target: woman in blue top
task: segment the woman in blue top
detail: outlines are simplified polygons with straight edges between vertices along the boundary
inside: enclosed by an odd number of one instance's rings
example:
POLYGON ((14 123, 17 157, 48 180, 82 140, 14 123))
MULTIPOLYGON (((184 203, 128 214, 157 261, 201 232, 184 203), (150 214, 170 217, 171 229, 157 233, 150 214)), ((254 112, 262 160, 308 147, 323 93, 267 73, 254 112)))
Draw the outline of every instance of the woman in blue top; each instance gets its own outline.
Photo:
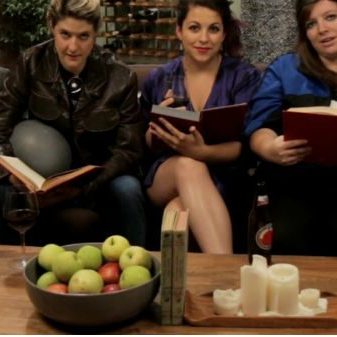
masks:
MULTIPOLYGON (((173 106, 182 105, 189 110, 200 110, 207 108, 245 102, 249 101, 259 80, 260 76, 256 69, 240 60, 241 47, 239 24, 231 15, 230 2, 222 0, 189 0, 179 2, 176 33, 182 43, 184 51, 183 55, 151 73, 145 82, 142 90, 141 105, 146 116, 154 104, 173 106), (177 102, 173 96, 188 98, 186 102, 177 102)), ((160 124, 150 123, 146 135, 147 144, 151 149, 152 137, 158 137, 171 149, 159 155, 151 168, 145 182, 149 197, 154 204, 181 209, 190 209, 190 227, 203 252, 232 254, 232 232, 230 216, 221 195, 224 189, 224 175, 227 167, 240 157, 242 145, 240 141, 234 141, 211 145, 206 143, 201 135, 195 127, 191 127, 187 134, 181 132, 163 119, 160 124)))
MULTIPOLYGON (((284 55, 275 60, 267 69, 262 82, 253 100, 245 134, 250 137, 250 146, 262 160, 261 171, 267 180, 270 196, 274 230, 274 253, 335 255, 337 251, 336 239, 337 235, 337 210, 336 206, 337 172, 336 167, 324 167, 317 164, 304 163, 303 159, 310 153, 310 146, 305 139, 284 141, 282 124, 282 111, 290 107, 311 106, 334 106, 337 102, 337 0, 296 0, 296 12, 299 35, 298 39, 297 52, 284 55)), ((335 144, 331 144, 334 152, 335 144)))

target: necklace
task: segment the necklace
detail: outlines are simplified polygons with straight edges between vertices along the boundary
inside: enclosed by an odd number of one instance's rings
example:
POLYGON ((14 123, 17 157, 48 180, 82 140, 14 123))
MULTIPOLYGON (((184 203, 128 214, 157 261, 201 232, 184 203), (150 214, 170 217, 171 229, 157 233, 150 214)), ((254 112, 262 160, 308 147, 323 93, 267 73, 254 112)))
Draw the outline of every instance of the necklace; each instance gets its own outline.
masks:
POLYGON ((79 77, 71 77, 67 82, 67 88, 70 94, 77 94, 81 92, 82 88, 82 79, 79 77))

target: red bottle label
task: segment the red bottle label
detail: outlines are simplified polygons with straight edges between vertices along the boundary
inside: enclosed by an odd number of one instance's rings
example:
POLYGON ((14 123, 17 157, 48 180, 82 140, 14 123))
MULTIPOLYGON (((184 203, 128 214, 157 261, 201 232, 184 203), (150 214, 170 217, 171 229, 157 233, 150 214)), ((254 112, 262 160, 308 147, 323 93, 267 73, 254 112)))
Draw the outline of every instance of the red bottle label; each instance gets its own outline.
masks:
POLYGON ((259 206, 268 205, 269 204, 269 200, 268 195, 258 195, 257 200, 257 206, 259 206))
POLYGON ((255 239, 258 246, 260 248, 264 250, 270 250, 272 246, 272 242, 273 232, 272 223, 268 223, 268 224, 262 227, 257 231, 255 239))

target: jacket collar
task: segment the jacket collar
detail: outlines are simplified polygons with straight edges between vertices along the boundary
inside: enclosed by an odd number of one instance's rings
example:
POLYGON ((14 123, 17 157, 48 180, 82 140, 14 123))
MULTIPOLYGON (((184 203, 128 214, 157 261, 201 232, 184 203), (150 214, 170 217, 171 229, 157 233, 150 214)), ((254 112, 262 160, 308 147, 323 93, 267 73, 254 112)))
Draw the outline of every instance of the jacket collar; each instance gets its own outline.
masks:
MULTIPOLYGON (((86 76, 84 80, 84 85, 86 88, 86 90, 94 96, 99 94, 101 87, 105 85, 107 80, 107 72, 106 67, 101 66, 106 63, 104 57, 106 52, 98 46, 95 45, 91 54, 88 58, 86 68, 87 66, 86 76)), ((45 52, 42 56, 41 61, 36 68, 35 77, 42 82, 54 84, 59 83, 61 80, 60 67, 57 54, 54 45, 54 40, 50 40, 42 44, 46 44, 45 52)))

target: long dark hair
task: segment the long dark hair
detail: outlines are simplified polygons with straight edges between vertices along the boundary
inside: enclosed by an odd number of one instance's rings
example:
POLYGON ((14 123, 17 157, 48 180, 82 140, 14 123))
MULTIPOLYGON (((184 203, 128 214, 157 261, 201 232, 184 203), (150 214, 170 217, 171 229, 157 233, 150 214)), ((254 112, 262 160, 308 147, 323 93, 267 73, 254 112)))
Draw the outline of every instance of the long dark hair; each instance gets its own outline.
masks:
POLYGON ((177 26, 182 27, 183 23, 187 16, 191 6, 199 6, 208 8, 217 12, 221 16, 224 29, 226 33, 226 37, 223 44, 223 53, 235 57, 243 57, 242 50, 241 35, 240 24, 239 20, 235 19, 232 15, 230 8, 231 2, 226 0, 179 0, 177 8, 177 26))
MULTIPOLYGON (((298 33, 297 50, 300 60, 300 67, 303 72, 308 75, 315 78, 319 79, 331 87, 337 88, 337 76, 335 72, 333 72, 325 67, 318 54, 307 37, 306 23, 310 15, 313 6, 321 0, 296 0, 296 17, 298 29, 298 33)), ((337 0, 328 0, 332 1, 337 3, 337 0)))

